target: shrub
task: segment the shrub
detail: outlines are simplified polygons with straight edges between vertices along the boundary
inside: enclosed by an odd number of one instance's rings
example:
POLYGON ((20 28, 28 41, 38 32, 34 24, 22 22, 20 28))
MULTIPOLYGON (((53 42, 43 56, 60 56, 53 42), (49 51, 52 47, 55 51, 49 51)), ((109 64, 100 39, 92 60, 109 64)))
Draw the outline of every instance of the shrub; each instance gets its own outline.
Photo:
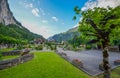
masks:
POLYGON ((56 44, 54 49, 56 50, 57 49, 57 45, 56 44))
POLYGON ((43 50, 43 46, 41 45, 38 46, 34 49, 39 50, 43 50))
POLYGON ((90 45, 87 45, 86 48, 88 50, 92 48, 90 45))
POLYGON ((30 45, 27 47, 32 48, 32 46, 30 45))
POLYGON ((24 47, 21 45, 20 45, 16 48, 19 50, 23 49, 24 47))

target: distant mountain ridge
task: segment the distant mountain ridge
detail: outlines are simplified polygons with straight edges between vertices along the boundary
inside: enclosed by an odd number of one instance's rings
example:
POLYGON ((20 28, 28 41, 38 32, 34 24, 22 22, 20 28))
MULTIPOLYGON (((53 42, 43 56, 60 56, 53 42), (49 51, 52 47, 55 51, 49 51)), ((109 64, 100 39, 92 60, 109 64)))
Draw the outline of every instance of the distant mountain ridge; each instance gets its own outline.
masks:
POLYGON ((65 41, 69 40, 74 38, 75 35, 79 36, 80 34, 80 32, 78 32, 78 27, 74 27, 76 28, 72 28, 65 32, 59 34, 55 34, 55 35, 48 38, 49 41, 52 41, 53 40, 58 42, 65 41))
POLYGON ((0 34, 5 36, 9 36, 17 39, 26 40, 32 40, 36 38, 46 39, 43 37, 43 36, 35 34, 31 32, 26 28, 21 25, 21 23, 16 20, 13 15, 9 7, 8 0, 0 0, 0 34))

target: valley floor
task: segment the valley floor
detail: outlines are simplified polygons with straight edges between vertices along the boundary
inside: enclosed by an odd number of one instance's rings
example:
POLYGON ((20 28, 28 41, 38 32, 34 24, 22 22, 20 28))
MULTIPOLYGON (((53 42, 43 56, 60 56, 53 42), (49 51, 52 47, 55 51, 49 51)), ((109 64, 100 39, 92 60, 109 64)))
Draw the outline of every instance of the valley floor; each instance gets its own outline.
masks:
MULTIPOLYGON (((0 70, 0 78, 102 78, 101 76, 103 75, 93 77, 88 75, 75 67, 63 59, 55 53, 53 52, 34 52, 35 56, 34 59, 31 60, 31 61, 21 64, 17 66, 14 66, 14 67, 3 70, 0 70)), ((118 68, 113 70, 112 73, 112 78, 119 78, 120 76, 120 67, 118 68)))
POLYGON ((31 61, 21 64, 17 66, 14 66, 14 67, 3 70, 0 70, 0 78, 90 78, 90 76, 86 75, 86 74, 75 67, 73 66, 69 63, 53 52, 34 52, 35 56, 34 59, 31 60, 31 61))

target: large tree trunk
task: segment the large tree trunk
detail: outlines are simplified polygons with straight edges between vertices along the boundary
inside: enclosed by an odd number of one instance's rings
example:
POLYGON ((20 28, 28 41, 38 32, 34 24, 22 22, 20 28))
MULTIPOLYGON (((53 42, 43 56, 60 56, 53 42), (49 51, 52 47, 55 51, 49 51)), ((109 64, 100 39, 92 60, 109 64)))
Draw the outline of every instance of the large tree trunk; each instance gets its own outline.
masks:
POLYGON ((107 42, 104 42, 102 43, 103 47, 103 62, 104 74, 104 78, 110 78, 110 68, 109 59, 108 46, 107 42))

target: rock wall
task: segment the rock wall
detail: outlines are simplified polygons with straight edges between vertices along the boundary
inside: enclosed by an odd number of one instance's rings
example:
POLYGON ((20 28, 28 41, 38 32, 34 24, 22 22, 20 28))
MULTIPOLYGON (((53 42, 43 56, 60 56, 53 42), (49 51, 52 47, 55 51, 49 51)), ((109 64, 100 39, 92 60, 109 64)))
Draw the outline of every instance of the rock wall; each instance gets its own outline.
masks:
POLYGON ((6 60, 0 61, 0 70, 12 67, 13 66, 26 62, 30 60, 34 57, 34 54, 26 54, 26 55, 18 57, 18 58, 6 60))
POLYGON ((21 26, 21 25, 14 17, 9 7, 8 0, 0 0, 0 23, 7 25, 11 24, 15 24, 21 26))
POLYGON ((3 57, 4 56, 15 55, 20 55, 22 51, 23 50, 12 50, 14 51, 4 52, 1 53, 3 57))

